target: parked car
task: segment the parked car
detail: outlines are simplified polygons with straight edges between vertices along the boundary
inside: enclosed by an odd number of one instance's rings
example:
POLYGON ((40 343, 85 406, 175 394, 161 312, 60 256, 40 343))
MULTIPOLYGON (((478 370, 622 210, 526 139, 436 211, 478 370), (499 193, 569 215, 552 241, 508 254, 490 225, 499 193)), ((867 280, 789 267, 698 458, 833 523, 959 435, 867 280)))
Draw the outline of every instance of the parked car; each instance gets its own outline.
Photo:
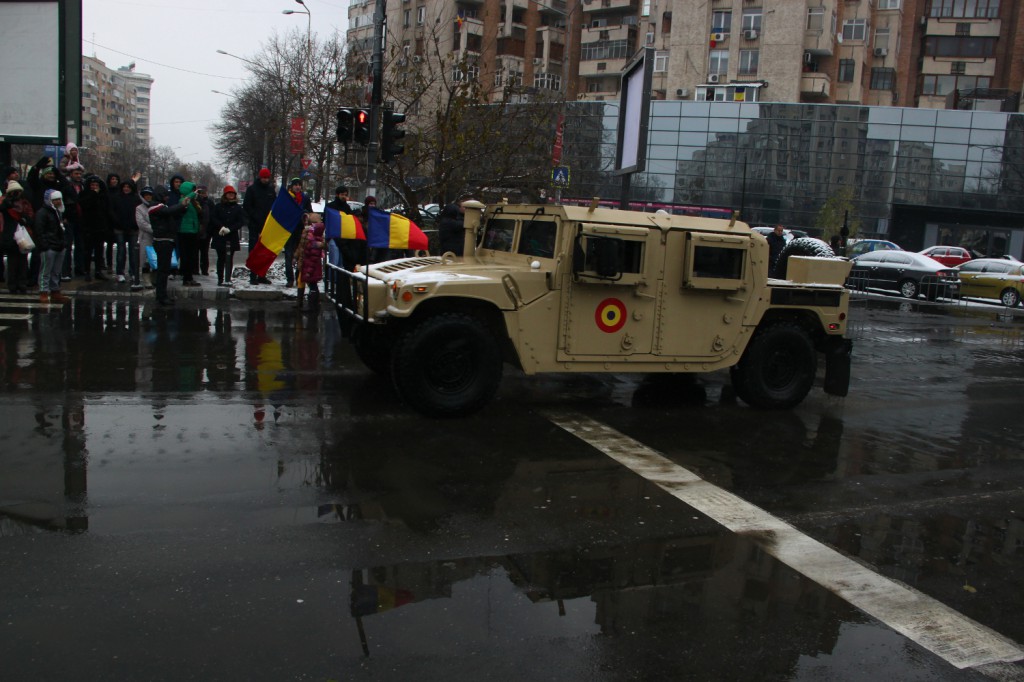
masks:
POLYGON ((921 254, 899 250, 881 249, 859 255, 852 259, 852 268, 847 280, 847 286, 852 289, 865 290, 871 288, 896 291, 906 298, 914 299, 923 293, 929 301, 941 297, 952 298, 959 294, 960 282, 957 271, 921 254))
POLYGON ((946 246, 939 245, 930 247, 919 252, 921 254, 929 257, 949 267, 956 267, 971 260, 972 256, 970 252, 964 248, 956 246, 946 246))
MULTIPOLYGON (((774 231, 774 228, 769 226, 755 226, 750 229, 766 237, 774 231)), ((784 229, 783 235, 786 243, 788 243, 797 236, 789 229, 784 229)), ((807 233, 801 233, 805 235, 807 233)))
POLYGON ((1013 307, 1020 303, 1024 294, 1024 264, 1000 258, 985 258, 972 260, 960 266, 958 271, 961 287, 961 295, 985 298, 999 299, 1004 306, 1013 307))
POLYGON ((885 240, 873 239, 852 239, 847 242, 846 255, 850 258, 866 253, 878 250, 889 250, 902 251, 901 247, 893 242, 885 240))

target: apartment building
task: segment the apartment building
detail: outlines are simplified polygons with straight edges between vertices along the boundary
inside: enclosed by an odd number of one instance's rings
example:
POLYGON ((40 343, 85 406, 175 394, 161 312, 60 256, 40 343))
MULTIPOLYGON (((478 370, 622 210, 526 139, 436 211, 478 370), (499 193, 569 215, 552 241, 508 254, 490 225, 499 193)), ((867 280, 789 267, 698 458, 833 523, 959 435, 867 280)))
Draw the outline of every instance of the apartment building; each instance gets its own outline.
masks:
MULTIPOLYGON (((508 82, 588 100, 614 100, 618 95, 620 70, 641 47, 654 49, 653 98, 670 100, 825 103, 1017 111, 1024 78, 1024 4, 1010 0, 654 0, 551 0, 542 4, 526 0, 403 0, 388 7, 388 41, 396 41, 407 58, 424 60, 437 51, 427 46, 432 34, 440 34, 442 54, 467 54, 475 64, 469 74, 497 92, 508 82)), ((372 0, 355 0, 350 5, 349 43, 354 51, 368 54, 372 41, 372 0)))
POLYGON ((118 152, 134 146, 148 146, 150 134, 150 95, 153 79, 148 75, 136 72, 134 63, 116 70, 108 68, 103 61, 91 56, 83 56, 82 93, 82 146, 90 150, 89 156, 100 161, 109 161, 118 152))

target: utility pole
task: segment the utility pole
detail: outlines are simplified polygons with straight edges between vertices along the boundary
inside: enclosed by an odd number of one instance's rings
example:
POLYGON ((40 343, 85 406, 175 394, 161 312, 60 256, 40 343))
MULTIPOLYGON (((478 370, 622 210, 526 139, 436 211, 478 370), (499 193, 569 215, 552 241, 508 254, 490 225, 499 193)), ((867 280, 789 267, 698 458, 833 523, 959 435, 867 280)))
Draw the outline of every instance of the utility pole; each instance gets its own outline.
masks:
POLYGON ((371 64, 372 87, 370 113, 370 125, 371 135, 367 149, 367 159, 368 169, 367 176, 369 188, 368 194, 376 196, 376 169, 379 145, 377 132, 379 124, 383 98, 382 88, 383 84, 383 58, 386 22, 386 0, 376 0, 374 15, 374 41, 371 64))

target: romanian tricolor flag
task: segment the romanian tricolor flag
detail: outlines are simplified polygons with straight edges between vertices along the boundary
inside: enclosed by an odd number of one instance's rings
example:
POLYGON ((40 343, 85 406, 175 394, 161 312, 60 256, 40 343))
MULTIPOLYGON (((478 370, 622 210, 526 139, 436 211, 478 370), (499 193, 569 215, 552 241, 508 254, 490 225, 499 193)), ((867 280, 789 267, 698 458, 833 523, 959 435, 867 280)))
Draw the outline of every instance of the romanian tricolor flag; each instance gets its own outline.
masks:
POLYGON ((377 248, 411 250, 428 250, 428 238, 417 225, 408 219, 400 215, 379 210, 373 207, 369 207, 366 231, 369 248, 377 248))
POLYGON ((324 235, 325 239, 330 239, 334 238, 366 240, 366 236, 361 223, 355 216, 343 213, 330 207, 325 207, 324 217, 325 231, 324 235))
POLYGON ((259 237, 257 244, 253 246, 246 260, 245 266, 258 276, 264 276, 285 245, 292 233, 299 228, 303 212, 302 208, 289 193, 286 188, 282 186, 272 206, 259 237))

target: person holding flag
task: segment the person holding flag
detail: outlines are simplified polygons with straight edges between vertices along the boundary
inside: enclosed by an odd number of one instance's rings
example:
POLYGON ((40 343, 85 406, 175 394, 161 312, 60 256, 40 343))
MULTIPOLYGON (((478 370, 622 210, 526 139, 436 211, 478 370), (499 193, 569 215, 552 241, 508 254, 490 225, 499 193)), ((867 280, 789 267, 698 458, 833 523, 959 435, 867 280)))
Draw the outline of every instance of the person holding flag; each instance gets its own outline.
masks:
MULTIPOLYGON (((294 229, 284 247, 287 288, 295 285, 294 257, 301 235, 301 229, 294 229)), ((300 178, 296 177, 290 180, 288 189, 290 197, 301 209, 302 213, 308 215, 313 213, 310 197, 302 192, 302 182, 300 178)))
POLYGON ((293 197, 286 187, 281 187, 267 216, 256 244, 252 245, 245 266, 258 278, 264 278, 268 270, 293 234, 299 231, 303 215, 303 208, 293 197))

